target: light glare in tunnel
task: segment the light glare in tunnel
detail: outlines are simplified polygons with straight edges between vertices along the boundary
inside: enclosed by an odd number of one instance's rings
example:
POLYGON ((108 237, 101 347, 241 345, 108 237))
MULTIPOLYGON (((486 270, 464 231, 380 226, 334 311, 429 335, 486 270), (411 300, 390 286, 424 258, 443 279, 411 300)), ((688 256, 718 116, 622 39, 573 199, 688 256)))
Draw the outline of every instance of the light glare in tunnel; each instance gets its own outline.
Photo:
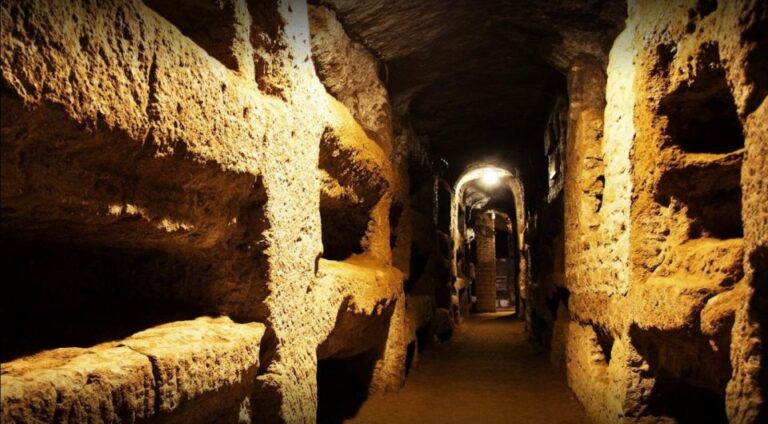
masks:
POLYGON ((484 186, 489 187, 493 187, 498 185, 501 176, 497 169, 491 168, 487 168, 482 171, 481 182, 484 186))

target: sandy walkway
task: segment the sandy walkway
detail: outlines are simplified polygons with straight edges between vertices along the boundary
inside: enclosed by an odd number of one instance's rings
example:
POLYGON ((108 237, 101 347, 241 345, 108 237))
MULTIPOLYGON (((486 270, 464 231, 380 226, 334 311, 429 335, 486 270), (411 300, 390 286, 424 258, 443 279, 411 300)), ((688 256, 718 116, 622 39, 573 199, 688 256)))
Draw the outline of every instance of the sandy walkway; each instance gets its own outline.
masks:
POLYGON ((543 351, 538 350, 526 341, 522 323, 512 319, 509 314, 481 314, 464 321, 459 331, 450 342, 424 352, 417 367, 411 371, 403 390, 397 393, 376 396, 367 400, 354 419, 346 422, 362 424, 431 424, 474 423, 483 424, 506 423, 547 423, 564 424, 589 423, 583 410, 567 387, 564 379, 553 371, 543 351))

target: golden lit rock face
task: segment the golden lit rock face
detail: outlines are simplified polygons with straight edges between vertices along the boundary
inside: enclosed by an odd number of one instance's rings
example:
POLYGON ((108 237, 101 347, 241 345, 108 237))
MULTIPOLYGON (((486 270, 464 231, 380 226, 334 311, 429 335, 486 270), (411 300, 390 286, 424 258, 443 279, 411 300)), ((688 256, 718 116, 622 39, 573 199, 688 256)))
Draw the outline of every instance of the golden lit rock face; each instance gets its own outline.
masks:
POLYGON ((473 211, 455 179, 472 171, 468 164, 491 157, 509 163, 510 231, 516 231, 521 312, 531 339, 543 343, 591 418, 598 422, 759 422, 766 417, 764 344, 768 272, 768 139, 766 5, 758 0, 603 2, 472 2, 447 8, 444 2, 303 1, 170 0, 7 1, 0 4, 0 97, 1 259, 10 281, 0 303, 4 319, 15 324, 2 333, 2 422, 337 422, 357 412, 346 400, 401 388, 421 349, 449 336, 463 313, 494 308, 496 258, 488 198, 473 211), (460 215, 477 218, 478 257, 472 259, 460 215))
MULTIPOLYGON (((572 322, 568 342, 569 382, 591 416, 604 423, 648 417, 681 420, 703 418, 747 423, 756 420, 760 402, 755 331, 760 322, 751 305, 759 304, 761 295, 750 288, 760 284, 755 278, 755 253, 764 250, 762 236, 745 230, 766 219, 765 210, 753 200, 766 194, 754 188, 756 173, 743 172, 747 160, 764 156, 763 136, 746 129, 767 118, 759 106, 763 80, 754 77, 755 57, 763 46, 749 37, 751 22, 743 16, 759 16, 761 6, 756 2, 682 2, 671 5, 660 2, 631 2, 626 28, 613 45, 607 71, 604 137, 595 139, 590 131, 571 133, 568 159, 578 172, 566 185, 567 221, 567 266, 572 322), (611 340, 611 352, 599 348, 601 331, 611 340), (569 196, 568 183, 585 191, 585 195, 569 196), (591 205, 592 191, 600 194, 597 208, 591 205), (602 144, 602 151, 595 153, 594 146, 602 144)), ((601 117, 582 109, 577 129, 594 122, 599 129, 601 117)))
POLYGON ((379 80, 379 64, 368 49, 362 45, 352 41, 344 30, 333 11, 325 7, 310 5, 309 9, 310 19, 310 29, 313 35, 312 39, 313 59, 318 75, 330 94, 346 106, 350 112, 365 130, 369 137, 373 140, 388 154, 392 152, 393 144, 392 123, 388 95, 383 82, 379 80))
POLYGON ((203 422, 221 417, 236 420, 241 408, 249 406, 249 393, 255 382, 260 341, 264 333, 264 325, 255 323, 237 324, 226 318, 204 318, 191 321, 180 321, 151 328, 119 341, 86 348, 61 348, 2 364, 3 396, 3 422, 126 422, 170 416, 177 422, 203 422))
POLYGON ((440 0, 409 1, 347 0, 322 0, 337 13, 346 30, 378 53, 386 65, 382 70, 393 100, 393 109, 399 113, 407 114, 418 134, 429 140, 431 154, 449 161, 448 180, 454 180, 472 163, 493 158, 509 161, 528 177, 527 156, 532 144, 542 145, 541 126, 545 125, 554 95, 561 88, 562 76, 551 64, 563 71, 574 57, 584 53, 594 57, 609 47, 623 20, 626 9, 620 0, 591 3, 565 1, 551 2, 490 0, 482 2, 457 2, 448 7, 440 0))
MULTIPOLYGON (((163 268, 166 262, 152 259, 146 275, 162 275, 164 269, 173 274, 161 288, 152 278, 129 280, 133 286, 114 291, 110 303, 173 301, 235 317, 240 322, 262 321, 269 331, 264 343, 249 333, 232 335, 240 343, 256 347, 244 353, 225 347, 219 355, 236 355, 251 379, 237 388, 249 398, 243 413, 274 421, 313 422, 316 416, 318 359, 331 355, 318 348, 338 324, 332 339, 342 353, 378 348, 373 385, 384 389, 402 384, 405 347, 416 329, 407 330, 401 272, 393 268, 389 233, 406 231, 389 225, 393 194, 403 186, 395 177, 389 156, 392 140, 386 93, 377 79, 371 82, 379 90, 357 99, 351 108, 366 125, 366 111, 376 110, 374 142, 345 107, 328 95, 313 69, 307 8, 302 2, 258 4, 241 1, 191 3, 184 11, 166 1, 126 2, 117 0, 92 4, 77 2, 11 2, 2 5, 2 74, 3 78, 2 163, 3 235, 9 239, 53 249, 112 249, 126 258, 169 257, 175 268, 163 268), (364 265, 336 263, 331 273, 320 259, 324 241, 337 239, 347 223, 344 218, 325 220, 324 208, 333 209, 334 202, 349 210, 359 228, 343 241, 360 247, 349 255, 365 257, 364 265), (355 339, 360 326, 345 327, 347 314, 377 321, 384 333, 368 343, 355 339), (203 31, 194 19, 216 25, 217 31, 203 31)), ((149 401, 125 399, 135 419, 162 412, 164 420, 182 422, 224 412, 224 406, 202 402, 187 410, 178 402, 202 396, 215 400, 220 386, 193 375, 207 361, 196 355, 207 347, 191 348, 190 359, 182 365, 199 387, 161 385, 160 405, 153 405, 155 395, 146 387, 149 401)), ((118 375, 104 377, 110 388, 95 388, 93 405, 131 385, 148 386, 154 377, 145 355, 125 341, 122 346, 73 359, 82 374, 124 362, 147 384, 118 375)), ((32 408, 38 396, 23 385, 7 386, 4 363, 3 399, 21 408, 32 408)), ((352 43, 345 37, 323 41, 339 61, 355 60, 344 48, 352 43), (333 43, 343 43, 336 54, 333 43)), ((102 410, 95 406, 83 413, 95 421, 112 420, 114 405, 102 410)), ((50 362, 36 362, 33 374, 47 372, 50 362)), ((46 292, 44 281, 23 295, 46 292)), ((104 300, 86 292, 87 305, 104 300)), ((75 389, 86 380, 76 380, 61 390, 75 389)), ((3 407, 4 421, 17 412, 3 407)), ((369 69, 375 69, 373 58, 363 55, 369 69)), ((98 285, 118 283, 107 275, 98 285)), ((170 364, 157 362, 161 376, 170 364)), ((226 375, 226 385, 233 386, 235 377, 226 375)), ((71 284, 64 274, 55 283, 71 284)))

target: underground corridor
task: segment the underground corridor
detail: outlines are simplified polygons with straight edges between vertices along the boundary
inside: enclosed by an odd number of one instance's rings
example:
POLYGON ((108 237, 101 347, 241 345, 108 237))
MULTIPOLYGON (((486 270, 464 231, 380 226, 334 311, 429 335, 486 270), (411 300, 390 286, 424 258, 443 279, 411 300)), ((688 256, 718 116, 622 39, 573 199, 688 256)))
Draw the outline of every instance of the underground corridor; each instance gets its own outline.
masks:
POLYGON ((0 297, 0 423, 356 424, 553 423, 768 423, 768 7, 764 0, 102 0, 4 0, 0 5, 0 257, 4 277, 0 297))

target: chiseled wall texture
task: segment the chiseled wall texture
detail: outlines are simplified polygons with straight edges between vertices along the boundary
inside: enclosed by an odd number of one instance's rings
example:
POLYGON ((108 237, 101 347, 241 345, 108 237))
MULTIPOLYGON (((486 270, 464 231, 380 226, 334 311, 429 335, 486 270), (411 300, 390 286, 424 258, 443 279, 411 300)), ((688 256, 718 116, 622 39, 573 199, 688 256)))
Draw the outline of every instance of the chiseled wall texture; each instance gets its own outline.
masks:
POLYGON ((566 266, 570 321, 566 340, 568 381, 590 415, 599 422, 687 420, 728 420, 735 423, 758 422, 766 418, 764 360, 760 356, 765 324, 767 188, 763 180, 768 168, 765 157, 768 141, 766 133, 765 22, 768 9, 765 2, 747 1, 630 1, 625 29, 614 42, 604 75, 596 65, 574 63, 569 73, 570 117, 566 185, 566 266), (588 93, 599 92, 604 83, 605 101, 588 93))
MULTIPOLYGON (((21 271, 0 301, 3 314, 17 320, 16 333, 55 332, 73 310, 91 317, 125 304, 154 317, 169 305, 185 304, 193 313, 163 319, 84 347, 59 349, 28 337, 13 348, 41 353, 3 360, 2 422, 115 421, 210 422, 215 416, 245 422, 312 422, 333 407, 337 371, 351 368, 370 379, 362 389, 375 392, 400 388, 415 345, 452 330, 451 242, 434 224, 447 222, 438 202, 451 189, 432 175, 424 148, 409 120, 394 112, 374 54, 348 36, 332 9, 299 1, 193 0, 180 7, 171 0, 122 0, 88 1, 18 0, 0 4, 0 145, 2 221, 3 265, 21 271), (423 179, 409 182, 408 170, 416 164, 423 179), (58 322, 33 320, 54 315, 58 322)), ((760 0, 630 1, 624 30, 612 43, 613 29, 569 32, 546 58, 568 76, 567 143, 562 147, 564 108, 557 108, 547 152, 556 171, 548 198, 525 207, 522 269, 528 328, 551 345, 553 362, 565 364, 569 384, 592 418, 599 422, 729 419, 737 424, 766 420, 766 365, 762 356, 768 298, 768 127, 765 25, 768 5, 760 0), (565 150, 564 175, 558 167, 565 150)))
MULTIPOLYGON (((9 1, 0 6, 1 23, 3 236, 32 246, 56 241, 63 247, 81 243, 86 250, 115 249, 130 258, 138 252, 174 258, 174 273, 161 287, 153 279, 136 278, 135 285, 108 288, 110 296, 129 302, 173 300, 199 309, 203 315, 227 315, 240 324, 210 323, 211 337, 234 342, 215 346, 231 367, 223 377, 237 394, 216 397, 221 381, 197 381, 200 386, 190 391, 152 373, 139 383, 177 401, 149 406, 109 394, 111 389, 73 401, 69 394, 87 380, 65 377, 94 371, 79 358, 98 358, 107 371, 131 358, 131 350, 110 345, 66 354, 55 367, 44 355, 3 363, 3 422, 49 421, 51 417, 72 416, 95 421, 159 417, 170 422, 205 422, 205 414, 195 412, 195 404, 209 411, 230 410, 243 422, 314 422, 317 416, 318 362, 373 354, 371 391, 400 388, 405 374, 406 347, 431 314, 432 302, 410 301, 407 309, 403 287, 411 249, 405 155, 396 158, 389 99, 377 74, 376 60, 361 46, 349 40, 332 12, 303 2, 189 1, 183 8, 165 0, 9 1), (24 373, 47 368, 55 378, 49 403, 35 403, 32 385, 46 384, 24 373), (216 31, 205 31, 196 22, 216 23, 216 31), (354 84, 340 84, 349 76, 354 84)), ((76 290, 31 285, 31 302, 63 304, 76 290), (49 300, 44 293, 62 294, 49 300)), ((104 382, 124 394, 132 382, 110 372, 100 374, 104 382)), ((180 362, 175 366, 204 361, 183 350, 169 355, 180 362)), ((151 360, 154 348, 174 351, 159 335, 158 346, 145 348, 151 360)), ((163 261, 149 276, 163 273, 163 261)), ((134 359, 146 369, 144 355, 134 359)))

